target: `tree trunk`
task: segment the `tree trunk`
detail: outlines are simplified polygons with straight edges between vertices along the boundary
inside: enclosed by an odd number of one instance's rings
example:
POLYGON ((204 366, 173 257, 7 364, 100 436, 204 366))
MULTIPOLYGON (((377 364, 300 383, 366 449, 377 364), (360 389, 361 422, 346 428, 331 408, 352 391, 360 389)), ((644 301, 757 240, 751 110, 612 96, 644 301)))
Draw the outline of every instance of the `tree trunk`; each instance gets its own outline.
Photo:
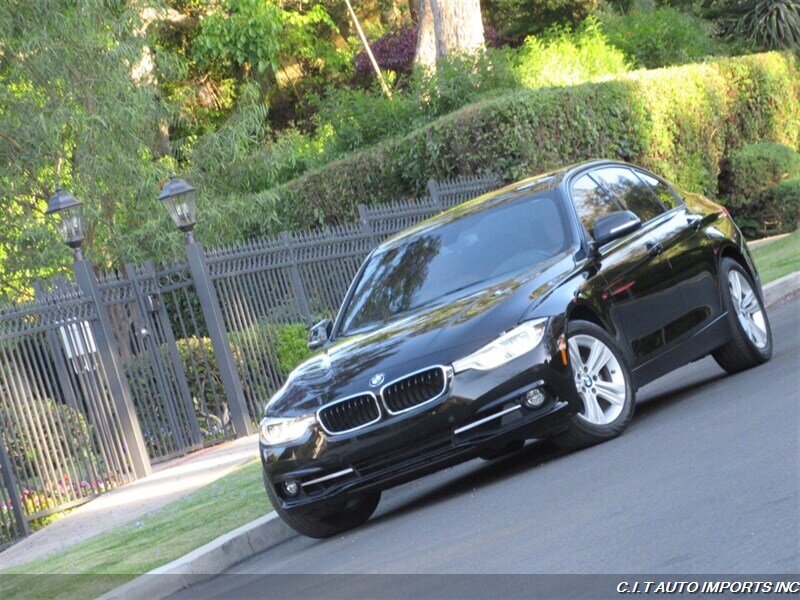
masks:
POLYGON ((417 5, 418 25, 418 32, 417 45, 414 64, 429 68, 435 68, 436 56, 436 41, 434 29, 434 21, 432 11, 431 0, 419 0, 417 5))
MULTIPOLYGON (((480 0, 428 0, 433 19, 437 61, 448 55, 476 52, 484 48, 484 40, 483 27, 480 6, 480 0)), ((420 32, 422 32, 422 23, 420 23, 420 32)))

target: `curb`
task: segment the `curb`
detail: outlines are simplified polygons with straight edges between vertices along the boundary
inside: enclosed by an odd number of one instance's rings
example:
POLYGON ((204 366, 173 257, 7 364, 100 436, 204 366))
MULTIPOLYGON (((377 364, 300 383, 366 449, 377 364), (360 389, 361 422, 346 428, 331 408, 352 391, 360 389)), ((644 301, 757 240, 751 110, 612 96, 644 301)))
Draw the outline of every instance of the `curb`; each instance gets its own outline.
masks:
POLYGON ((113 600, 133 598, 147 598, 151 600, 161 600, 189 586, 211 579, 239 563, 280 544, 298 535, 281 520, 274 511, 264 516, 223 535, 166 565, 153 570, 101 596, 99 600, 113 600))
POLYGON ((800 270, 787 275, 764 286, 763 287, 764 305, 767 307, 772 306, 784 298, 800 290, 800 270))

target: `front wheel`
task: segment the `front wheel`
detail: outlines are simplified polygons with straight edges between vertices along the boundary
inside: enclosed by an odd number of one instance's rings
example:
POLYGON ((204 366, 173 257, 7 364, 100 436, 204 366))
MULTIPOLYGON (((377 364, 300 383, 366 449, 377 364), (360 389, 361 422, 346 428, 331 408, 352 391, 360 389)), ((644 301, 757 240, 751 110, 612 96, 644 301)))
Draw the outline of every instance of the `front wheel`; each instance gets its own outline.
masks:
POLYGON ((772 357, 772 337, 769 322, 761 300, 750 277, 737 261, 726 257, 721 263, 720 274, 723 304, 727 312, 732 336, 730 341, 716 350, 712 354, 717 363, 727 372, 733 374, 766 362, 772 357))
POLYGON ((555 436, 553 440, 557 445, 572 449, 593 445, 616 437, 626 428, 633 415, 635 404, 635 396, 631 373, 620 350, 612 337, 595 324, 583 321, 573 321, 568 324, 567 333, 568 352, 577 391, 583 404, 582 410, 572 418, 567 430, 555 436))
POLYGON ((359 526, 366 522, 372 515, 378 506, 381 496, 380 492, 370 492, 348 498, 339 502, 328 510, 321 512, 300 509, 292 511, 286 511, 281 506, 282 502, 277 496, 265 476, 265 485, 268 497, 273 507, 280 517, 293 529, 303 535, 314 538, 325 538, 334 536, 359 526))

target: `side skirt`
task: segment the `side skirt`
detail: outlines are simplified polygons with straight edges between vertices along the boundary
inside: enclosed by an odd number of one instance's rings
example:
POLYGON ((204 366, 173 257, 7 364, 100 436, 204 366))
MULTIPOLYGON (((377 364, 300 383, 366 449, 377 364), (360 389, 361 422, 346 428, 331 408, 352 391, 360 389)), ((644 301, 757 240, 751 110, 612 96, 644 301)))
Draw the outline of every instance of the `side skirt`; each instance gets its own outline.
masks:
POLYGON ((702 329, 670 349, 634 369, 633 374, 634 384, 637 389, 658 378, 684 365, 699 359, 707 355, 730 340, 731 336, 728 319, 728 313, 724 312, 702 329))

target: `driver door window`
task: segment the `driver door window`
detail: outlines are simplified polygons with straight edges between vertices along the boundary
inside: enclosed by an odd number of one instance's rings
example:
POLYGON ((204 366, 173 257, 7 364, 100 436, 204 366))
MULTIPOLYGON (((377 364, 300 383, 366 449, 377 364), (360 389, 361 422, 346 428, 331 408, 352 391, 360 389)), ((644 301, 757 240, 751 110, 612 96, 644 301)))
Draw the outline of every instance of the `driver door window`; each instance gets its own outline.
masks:
POLYGON ((587 174, 578 178, 572 186, 572 198, 576 211, 581 222, 591 236, 594 225, 598 218, 624 209, 616 198, 587 174))

